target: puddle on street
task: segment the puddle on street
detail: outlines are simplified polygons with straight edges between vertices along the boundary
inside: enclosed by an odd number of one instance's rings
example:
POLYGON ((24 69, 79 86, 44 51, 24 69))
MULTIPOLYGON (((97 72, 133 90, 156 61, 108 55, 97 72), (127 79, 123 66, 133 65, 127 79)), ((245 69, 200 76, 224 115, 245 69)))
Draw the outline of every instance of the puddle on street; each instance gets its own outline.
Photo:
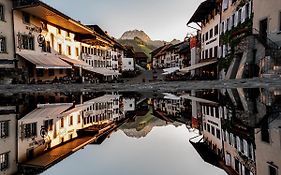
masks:
POLYGON ((238 173, 248 175, 263 175, 276 170, 281 166, 280 154, 281 150, 281 105, 280 101, 281 91, 277 89, 225 89, 221 90, 197 90, 178 93, 139 93, 135 92, 89 93, 37 93, 1 95, 0 106, 0 123, 1 129, 0 152, 1 168, 7 172, 22 174, 80 174, 101 174, 105 175, 118 174, 140 174, 168 174, 210 174, 218 175, 238 173))

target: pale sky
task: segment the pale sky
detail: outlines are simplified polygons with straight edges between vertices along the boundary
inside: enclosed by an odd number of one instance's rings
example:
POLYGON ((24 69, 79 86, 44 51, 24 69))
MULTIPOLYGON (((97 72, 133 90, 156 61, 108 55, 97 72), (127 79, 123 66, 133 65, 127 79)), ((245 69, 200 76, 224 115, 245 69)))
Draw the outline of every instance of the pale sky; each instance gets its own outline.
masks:
POLYGON ((108 33, 116 38, 120 38, 123 33, 128 30, 132 30, 136 29, 145 31, 150 36, 152 40, 163 40, 170 41, 175 38, 176 39, 183 40, 187 33, 191 31, 191 29, 187 28, 186 24, 199 5, 204 0, 43 0, 43 1, 74 19, 80 21, 84 24, 98 24, 103 30, 108 31, 108 33))

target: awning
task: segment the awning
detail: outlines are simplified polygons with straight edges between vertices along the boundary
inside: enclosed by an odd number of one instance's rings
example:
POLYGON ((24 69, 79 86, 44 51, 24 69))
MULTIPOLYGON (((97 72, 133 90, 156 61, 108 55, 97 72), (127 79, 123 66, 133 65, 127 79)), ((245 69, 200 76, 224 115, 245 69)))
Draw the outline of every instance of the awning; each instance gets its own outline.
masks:
POLYGON ((217 105, 219 103, 212 101, 196 97, 188 95, 181 95, 180 97, 184 99, 187 99, 202 103, 209 104, 217 105))
POLYGON ((82 68, 88 71, 94 72, 95 73, 100 74, 104 76, 114 76, 121 75, 120 73, 113 70, 111 70, 107 68, 101 67, 97 68, 91 67, 86 67, 82 68))
POLYGON ((32 54, 22 53, 18 53, 18 55, 35 65, 37 69, 72 69, 72 66, 65 62, 60 59, 58 55, 50 54, 32 54))
POLYGON ((163 93, 164 97, 164 99, 175 100, 180 100, 181 98, 180 97, 170 93, 163 93))
POLYGON ((215 61, 204 62, 193 65, 179 70, 181 72, 186 73, 191 71, 192 70, 193 70, 206 66, 213 64, 217 62, 217 60, 213 60, 215 61))
POLYGON ((165 75, 171 74, 181 69, 178 67, 173 67, 171 68, 163 69, 164 73, 162 74, 165 75))
POLYGON ((90 65, 89 65, 83 61, 81 60, 74 59, 68 58, 68 57, 63 55, 59 55, 59 58, 63 60, 64 61, 65 61, 70 64, 71 64, 76 67, 90 67, 90 65))
POLYGON ((21 120, 28 121, 32 121, 37 120, 40 118, 51 118, 51 119, 55 117, 60 117, 61 114, 73 106, 73 104, 71 103, 67 103, 63 104, 51 104, 39 105, 36 109, 24 116, 21 120))

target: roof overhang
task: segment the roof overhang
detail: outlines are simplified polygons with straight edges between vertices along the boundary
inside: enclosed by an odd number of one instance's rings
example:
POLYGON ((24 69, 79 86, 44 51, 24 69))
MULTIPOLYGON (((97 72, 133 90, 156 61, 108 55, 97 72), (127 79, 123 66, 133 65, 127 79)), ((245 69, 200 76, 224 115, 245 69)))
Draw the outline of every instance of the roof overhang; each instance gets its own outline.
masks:
POLYGON ((56 26, 60 26, 61 28, 65 29, 74 33, 87 34, 94 34, 94 31, 79 22, 74 20, 66 15, 62 13, 48 5, 40 1, 28 5, 20 6, 15 8, 15 10, 20 10, 24 12, 28 13, 43 20, 48 22, 56 26))
POLYGON ((210 14, 212 10, 216 8, 217 7, 216 2, 216 0, 207 0, 203 2, 202 2, 197 9, 193 15, 188 22, 187 25, 194 22, 196 23, 201 22, 206 18, 206 16, 210 14))

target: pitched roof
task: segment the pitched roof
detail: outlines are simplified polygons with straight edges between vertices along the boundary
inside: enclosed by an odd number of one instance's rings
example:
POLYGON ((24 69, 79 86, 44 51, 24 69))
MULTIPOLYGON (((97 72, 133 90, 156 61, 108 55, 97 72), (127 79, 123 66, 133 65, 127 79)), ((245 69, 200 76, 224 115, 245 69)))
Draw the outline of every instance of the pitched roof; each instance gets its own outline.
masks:
POLYGON ((15 10, 20 10, 30 14, 46 21, 50 23, 55 25, 60 26, 60 27, 75 33, 85 34, 89 34, 91 35, 95 33, 91 30, 91 29, 77 21, 73 19, 59 11, 45 3, 41 1, 37 0, 31 0, 27 1, 21 1, 15 2, 15 10))
POLYGON ((157 54, 156 53, 154 57, 159 57, 159 56, 164 54, 167 49, 173 46, 172 44, 167 44, 169 45, 166 45, 163 47, 162 48, 157 54))
POLYGON ((202 22, 206 17, 208 15, 212 12, 211 11, 217 7, 216 0, 207 0, 203 2, 202 2, 197 9, 193 15, 188 22, 187 25, 193 22, 202 22))

